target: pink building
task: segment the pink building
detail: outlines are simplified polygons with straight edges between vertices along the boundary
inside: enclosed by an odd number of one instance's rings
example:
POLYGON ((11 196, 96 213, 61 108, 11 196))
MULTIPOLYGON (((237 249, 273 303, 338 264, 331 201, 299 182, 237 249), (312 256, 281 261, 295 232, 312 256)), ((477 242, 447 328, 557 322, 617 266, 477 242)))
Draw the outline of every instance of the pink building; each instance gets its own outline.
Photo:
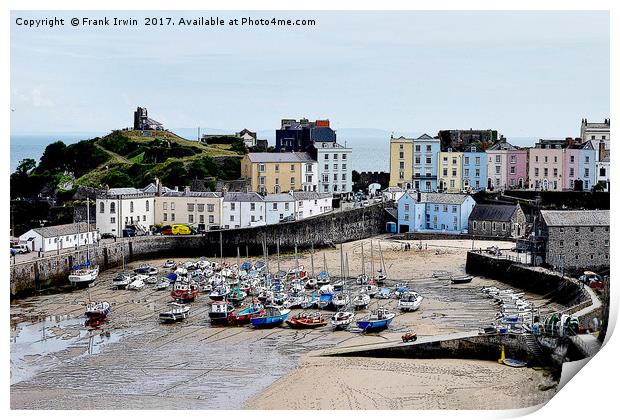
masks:
POLYGON ((579 147, 568 146, 564 151, 563 174, 563 189, 568 190, 574 190, 575 181, 580 178, 580 166, 579 158, 581 153, 579 147))
POLYGON ((513 150, 506 150, 506 185, 508 189, 524 189, 528 187, 528 180, 527 176, 528 164, 528 149, 518 149, 513 147, 513 150))
POLYGON ((529 149, 528 174, 529 188, 533 190, 554 191, 561 191, 563 188, 563 167, 564 159, 563 146, 567 140, 564 139, 560 140, 552 139, 541 139, 536 144, 534 148, 529 149))

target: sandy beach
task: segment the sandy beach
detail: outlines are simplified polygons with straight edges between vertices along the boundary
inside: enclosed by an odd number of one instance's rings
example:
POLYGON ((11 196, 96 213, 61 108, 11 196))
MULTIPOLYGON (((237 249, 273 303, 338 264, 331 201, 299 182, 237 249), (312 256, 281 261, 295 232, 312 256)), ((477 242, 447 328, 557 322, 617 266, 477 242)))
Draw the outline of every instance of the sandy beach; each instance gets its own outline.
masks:
MULTIPOLYGON (((190 318, 176 325, 160 325, 157 315, 170 299, 169 291, 155 291, 150 287, 137 291, 112 289, 112 278, 120 269, 102 273, 96 284, 88 289, 22 299, 11 303, 11 407, 17 409, 131 408, 140 409, 191 408, 195 409, 272 408, 494 408, 516 408, 544 402, 553 391, 538 392, 537 385, 544 382, 540 373, 531 369, 513 369, 484 361, 328 358, 304 357, 309 352, 327 347, 397 340, 408 329, 414 327, 419 336, 426 336, 473 331, 493 320, 497 310, 479 290, 484 286, 508 287, 494 280, 476 277, 470 284, 454 285, 431 277, 435 270, 464 273, 465 256, 473 241, 456 240, 411 242, 412 250, 404 251, 403 242, 381 240, 381 247, 390 285, 406 282, 424 297, 420 310, 412 313, 398 313, 388 330, 375 334, 331 330, 329 326, 314 330, 300 331, 284 327, 267 330, 255 330, 249 327, 212 327, 207 319, 211 300, 201 294, 193 304, 190 318), (106 324, 99 331, 84 327, 83 310, 88 299, 110 301, 113 310, 106 324), (390 389, 390 398, 366 403, 360 395, 375 392, 379 383, 390 389), (323 386, 307 394, 314 397, 302 401, 295 398, 298 386, 310 388, 318 376, 323 386), (357 391, 348 399, 336 398, 333 392, 341 383, 357 391)), ((313 255, 315 273, 323 269, 323 259, 333 277, 340 275, 340 249, 319 250, 313 255)), ((343 252, 348 258, 350 276, 354 277, 362 271, 362 240, 344 244, 343 252)), ((543 312, 559 309, 539 296, 527 294, 528 299, 541 307, 543 312)), ((280 269, 289 269, 297 264, 295 256, 286 254, 279 259, 280 269)), ((370 240, 364 240, 365 272, 371 273, 370 240)), ((397 299, 373 300, 370 309, 383 305, 395 310, 397 299)), ((512 243, 476 241, 475 247, 499 246, 510 250, 512 243)), ((298 255, 299 264, 311 271, 312 259, 309 252, 298 255)), ((374 270, 380 265, 379 241, 373 241, 374 270)), ((271 271, 277 270, 278 259, 273 255, 268 258, 271 271)), ((147 261, 160 268, 164 259, 147 261)), ((143 261, 131 262, 128 268, 138 267, 143 261)))

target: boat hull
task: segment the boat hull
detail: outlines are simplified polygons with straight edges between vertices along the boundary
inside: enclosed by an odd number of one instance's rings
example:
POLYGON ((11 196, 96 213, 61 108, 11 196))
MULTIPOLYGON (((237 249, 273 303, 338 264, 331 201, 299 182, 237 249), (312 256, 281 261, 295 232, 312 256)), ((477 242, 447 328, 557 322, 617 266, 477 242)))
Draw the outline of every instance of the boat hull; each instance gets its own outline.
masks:
POLYGON ((381 320, 373 321, 367 321, 361 320, 357 322, 358 327, 365 332, 371 332, 380 331, 386 329, 390 324, 393 318, 381 320))
POLYGON ((288 314, 285 314, 277 316, 261 317, 256 317, 251 319, 251 325, 256 328, 271 328, 282 325, 286 319, 288 314))

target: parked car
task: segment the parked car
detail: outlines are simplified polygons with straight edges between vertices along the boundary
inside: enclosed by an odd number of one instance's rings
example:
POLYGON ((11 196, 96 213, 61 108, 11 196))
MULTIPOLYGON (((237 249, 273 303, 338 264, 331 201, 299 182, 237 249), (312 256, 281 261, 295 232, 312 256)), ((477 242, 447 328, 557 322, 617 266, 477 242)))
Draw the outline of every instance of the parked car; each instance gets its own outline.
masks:
POLYGON ((172 226, 168 225, 166 225, 162 227, 159 232, 162 235, 172 235, 172 226))
POLYGON ((99 237, 102 239, 113 239, 117 236, 111 233, 104 233, 99 237))
POLYGON ((123 237, 135 237, 136 235, 136 230, 130 228, 126 228, 124 229, 123 230, 123 237))
POLYGON ((172 225, 172 234, 175 235, 184 235, 195 234, 196 230, 192 227, 187 225, 181 224, 176 224, 172 225))
POLYGON ((209 228, 210 231, 219 230, 222 228, 218 225, 211 225, 209 228))
POLYGON ((30 252, 30 250, 26 244, 18 244, 14 246, 13 249, 15 249, 16 253, 21 254, 25 254, 30 252))

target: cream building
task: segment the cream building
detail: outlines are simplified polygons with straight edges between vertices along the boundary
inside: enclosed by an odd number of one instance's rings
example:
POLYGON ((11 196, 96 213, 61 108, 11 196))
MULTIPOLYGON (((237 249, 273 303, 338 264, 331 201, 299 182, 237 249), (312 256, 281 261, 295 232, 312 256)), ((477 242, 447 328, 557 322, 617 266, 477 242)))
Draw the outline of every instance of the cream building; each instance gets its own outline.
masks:
POLYGON ((316 191, 318 178, 316 174, 316 163, 307 152, 289 152, 287 153, 247 153, 241 161, 241 177, 249 179, 252 191, 269 194, 301 190, 316 191))
POLYGON ((462 166, 463 152, 458 152, 448 151, 446 152, 440 152, 438 160, 438 178, 439 190, 450 193, 460 193, 462 189, 462 166))
POLYGON ((172 190, 163 193, 155 198, 155 224, 163 225, 167 225, 176 223, 192 225, 200 231, 206 231, 212 226, 221 226, 222 205, 223 199, 222 194, 213 192, 200 192, 192 191, 187 187, 182 191, 176 191, 172 190))

